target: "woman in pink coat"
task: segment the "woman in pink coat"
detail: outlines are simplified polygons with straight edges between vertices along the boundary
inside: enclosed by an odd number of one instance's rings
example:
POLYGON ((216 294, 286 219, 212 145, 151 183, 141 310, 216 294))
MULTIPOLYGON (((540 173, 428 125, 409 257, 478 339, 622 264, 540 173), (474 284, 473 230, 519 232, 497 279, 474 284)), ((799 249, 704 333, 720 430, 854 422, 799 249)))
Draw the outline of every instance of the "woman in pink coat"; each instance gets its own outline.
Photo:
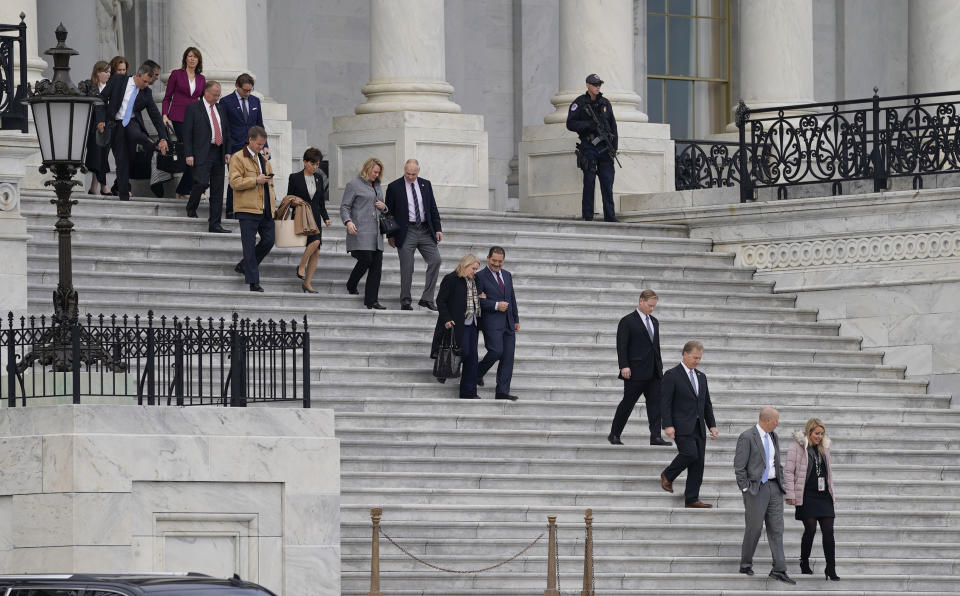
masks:
POLYGON ((788 452, 784 475, 787 503, 796 506, 795 519, 803 521, 804 527, 801 546, 800 568, 803 574, 813 574, 809 560, 818 522, 821 530, 825 563, 825 575, 827 579, 837 581, 835 558, 835 543, 833 530, 835 514, 832 467, 830 457, 830 439, 825 436, 825 426, 818 418, 812 418, 806 423, 804 431, 794 433, 795 442, 791 444, 788 452))
MULTIPOLYGON (((183 53, 181 69, 177 69, 172 71, 168 80, 164 97, 162 103, 162 117, 165 124, 174 128, 178 141, 182 142, 183 134, 183 124, 186 108, 189 104, 198 100, 203 94, 206 80, 202 72, 203 68, 202 55, 196 47, 188 47, 183 53)), ((176 190, 177 198, 187 198, 190 194, 193 180, 191 167, 185 166, 184 171, 176 190)))

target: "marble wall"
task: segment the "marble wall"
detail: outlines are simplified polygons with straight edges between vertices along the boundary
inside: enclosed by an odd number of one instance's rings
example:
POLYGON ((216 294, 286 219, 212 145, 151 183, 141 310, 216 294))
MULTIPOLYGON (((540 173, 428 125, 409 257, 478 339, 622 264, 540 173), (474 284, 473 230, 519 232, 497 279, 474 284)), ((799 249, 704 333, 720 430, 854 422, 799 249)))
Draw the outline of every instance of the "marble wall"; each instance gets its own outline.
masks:
POLYGON ((332 410, 271 408, 151 407, 112 405, 60 405, 0 409, 0 572, 197 571, 225 577, 237 573, 283 595, 339 594, 339 444, 335 436, 332 410))

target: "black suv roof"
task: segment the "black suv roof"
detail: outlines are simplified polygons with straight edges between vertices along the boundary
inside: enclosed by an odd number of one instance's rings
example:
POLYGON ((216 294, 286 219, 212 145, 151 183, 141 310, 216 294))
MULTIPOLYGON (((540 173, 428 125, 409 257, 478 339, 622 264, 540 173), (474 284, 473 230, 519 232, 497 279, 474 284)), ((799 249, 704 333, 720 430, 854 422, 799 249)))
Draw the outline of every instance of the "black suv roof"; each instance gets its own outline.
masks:
POLYGON ((199 596, 277 596, 272 592, 255 583, 244 581, 237 576, 227 579, 216 578, 198 573, 152 573, 148 574, 44 574, 0 575, 0 596, 5 596, 15 587, 14 596, 24 588, 28 588, 31 596, 44 596, 48 589, 50 594, 58 594, 63 590, 83 590, 91 593, 108 590, 114 590, 121 594, 137 596, 165 594, 183 594, 199 596))

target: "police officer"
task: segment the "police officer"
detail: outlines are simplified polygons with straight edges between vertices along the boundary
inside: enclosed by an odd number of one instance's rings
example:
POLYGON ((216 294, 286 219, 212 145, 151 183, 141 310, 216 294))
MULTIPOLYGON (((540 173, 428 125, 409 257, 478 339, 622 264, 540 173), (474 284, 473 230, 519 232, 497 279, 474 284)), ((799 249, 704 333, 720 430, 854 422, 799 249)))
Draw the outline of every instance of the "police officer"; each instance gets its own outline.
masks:
POLYGON ((591 74, 585 78, 587 91, 575 99, 569 109, 566 125, 568 130, 578 133, 580 141, 577 146, 578 166, 583 172, 582 216, 585 221, 592 221, 594 213, 594 198, 595 180, 599 176, 603 208, 604 221, 616 222, 613 197, 614 168, 613 163, 617 150, 618 139, 616 122, 611 103, 600 93, 600 86, 604 83, 597 74, 591 74), (602 123, 606 123, 605 128, 609 133, 612 144, 604 140, 592 114, 602 123))

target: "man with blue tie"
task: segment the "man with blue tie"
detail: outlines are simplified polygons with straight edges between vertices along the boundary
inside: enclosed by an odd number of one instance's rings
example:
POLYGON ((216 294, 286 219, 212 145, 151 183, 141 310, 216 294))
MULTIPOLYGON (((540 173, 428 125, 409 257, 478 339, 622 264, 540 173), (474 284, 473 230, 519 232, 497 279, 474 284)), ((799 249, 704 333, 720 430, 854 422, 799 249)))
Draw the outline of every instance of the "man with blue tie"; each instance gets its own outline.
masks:
MULTIPOLYGON (((229 124, 231 144, 229 148, 230 154, 237 152, 245 146, 248 133, 251 127, 256 126, 264 128, 263 118, 260 100, 252 93, 254 89, 254 79, 249 73, 242 73, 235 81, 235 91, 220 99, 219 103, 223 108, 229 124)), ((226 218, 235 218, 233 200, 233 190, 230 186, 227 190, 226 218)), ((265 143, 262 154, 266 159, 270 158, 269 148, 265 143)))
POLYGON ((745 528, 740 561, 740 573, 753 576, 752 562, 762 529, 766 527, 767 540, 772 554, 773 564, 769 577, 788 584, 797 584, 787 574, 782 540, 784 524, 783 519, 784 500, 783 471, 778 440, 775 430, 779 423, 779 414, 776 409, 768 406, 761 409, 757 424, 739 435, 735 451, 734 468, 736 479, 744 501, 745 528))
POLYGON ((131 76, 116 74, 110 78, 99 96, 104 103, 95 107, 98 131, 104 132, 107 122, 113 122, 114 128, 110 144, 116 163, 117 189, 119 200, 129 200, 130 190, 129 176, 131 164, 138 146, 148 151, 158 150, 165 155, 167 150, 166 132, 161 115, 153 99, 150 86, 159 76, 160 67, 155 61, 147 60, 140 67, 135 75, 131 76), (160 139, 156 146, 147 133, 141 113, 143 109, 147 111, 160 139))
POLYGON ((483 386, 483 378, 495 362, 499 361, 496 377, 495 399, 517 401, 517 396, 510 394, 516 339, 516 334, 519 330, 519 316, 511 273, 503 269, 505 250, 499 246, 492 246, 488 253, 487 266, 476 274, 477 289, 481 296, 480 301, 482 312, 481 322, 485 345, 487 352, 478 365, 478 386, 483 386))
POLYGON ((711 508, 711 504, 703 503, 699 497, 704 468, 707 428, 712 441, 719 435, 714 416, 706 376, 696 368, 702 358, 703 346, 700 341, 688 341, 683 347, 681 363, 664 374, 661 386, 661 402, 664 433, 676 442, 678 454, 660 475, 661 487, 668 492, 673 492, 672 483, 684 470, 688 471, 684 494, 685 508, 711 508))

